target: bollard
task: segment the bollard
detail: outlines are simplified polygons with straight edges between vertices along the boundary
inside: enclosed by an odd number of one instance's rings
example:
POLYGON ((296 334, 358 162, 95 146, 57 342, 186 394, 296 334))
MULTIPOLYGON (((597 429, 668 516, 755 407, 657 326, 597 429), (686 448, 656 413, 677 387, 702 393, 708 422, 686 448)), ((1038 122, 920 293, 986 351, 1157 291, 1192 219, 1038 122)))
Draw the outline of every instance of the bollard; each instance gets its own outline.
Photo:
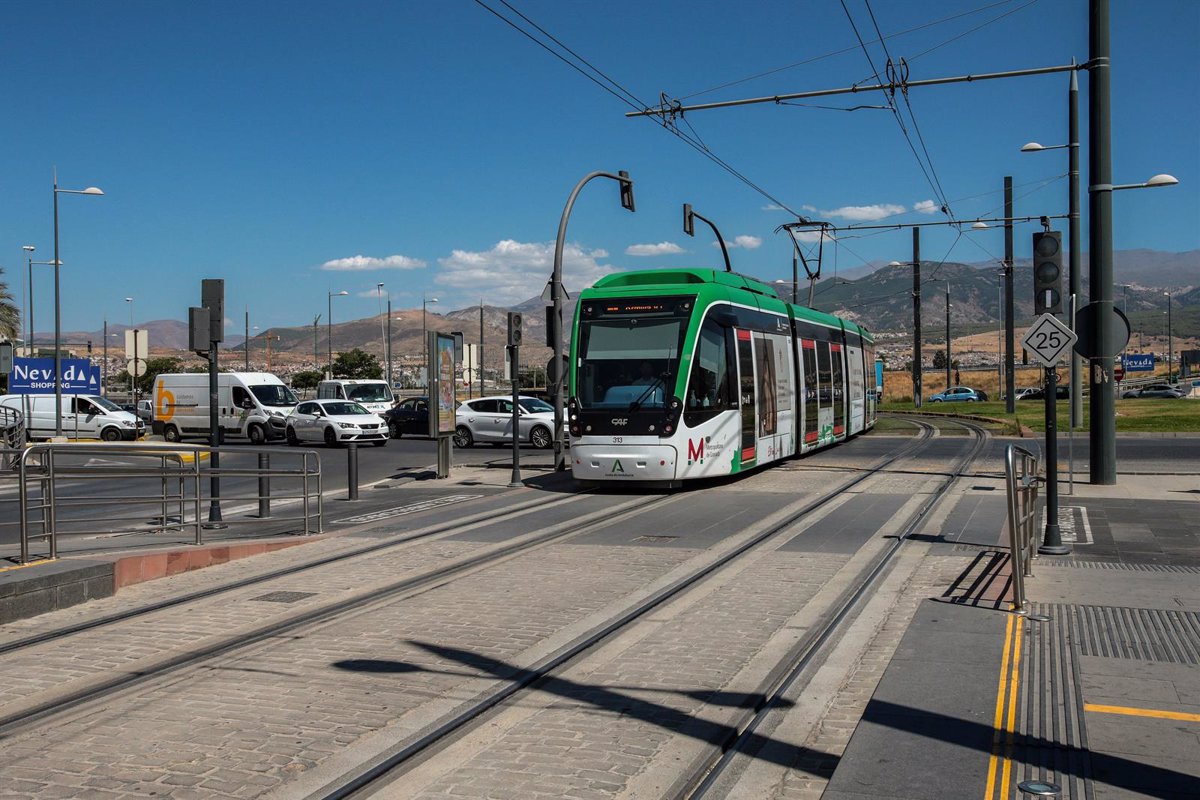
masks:
POLYGON ((268 453, 258 453, 258 467, 260 471, 260 476, 258 480, 259 508, 258 515, 260 519, 266 518, 270 517, 270 478, 263 474, 268 470, 270 465, 268 453))
POLYGON ((348 499, 352 501, 357 500, 359 495, 358 486, 358 448, 357 443, 352 441, 347 443, 347 453, 348 499))

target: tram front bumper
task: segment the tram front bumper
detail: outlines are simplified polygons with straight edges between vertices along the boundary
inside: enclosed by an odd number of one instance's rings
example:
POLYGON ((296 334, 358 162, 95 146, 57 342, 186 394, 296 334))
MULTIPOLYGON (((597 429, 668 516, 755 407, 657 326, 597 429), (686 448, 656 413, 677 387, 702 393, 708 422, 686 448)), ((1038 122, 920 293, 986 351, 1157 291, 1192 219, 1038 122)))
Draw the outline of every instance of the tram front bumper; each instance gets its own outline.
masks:
POLYGON ((573 440, 570 452, 574 477, 581 480, 609 481, 630 480, 653 481, 670 481, 675 479, 676 473, 677 451, 673 446, 658 444, 641 445, 628 443, 620 445, 600 444, 592 445, 573 440))

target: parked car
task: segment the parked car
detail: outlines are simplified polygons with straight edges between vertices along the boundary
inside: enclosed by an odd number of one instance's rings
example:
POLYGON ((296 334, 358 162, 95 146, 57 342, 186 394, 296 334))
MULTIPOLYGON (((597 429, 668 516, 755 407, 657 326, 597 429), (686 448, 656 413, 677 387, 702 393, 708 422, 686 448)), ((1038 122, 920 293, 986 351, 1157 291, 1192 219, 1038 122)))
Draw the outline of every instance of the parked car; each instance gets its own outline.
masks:
MULTIPOLYGON (((512 441, 512 397, 499 396, 480 398, 462 403, 456 411, 456 430, 454 436, 455 445, 459 447, 470 447, 476 442, 486 442, 498 445, 512 441)), ((519 441, 527 441, 537 448, 552 447, 554 407, 540 399, 531 397, 519 397, 519 441)))
MULTIPOLYGON (((1017 400, 1044 400, 1045 396, 1045 391, 1043 387, 1032 387, 1017 393, 1017 400)), ((1055 395, 1057 400, 1066 400, 1070 399, 1070 387, 1067 385, 1057 385, 1055 395)))
POLYGON ((1156 398, 1175 399, 1182 398, 1185 392, 1177 387, 1164 383, 1156 383, 1122 392, 1121 399, 1144 398, 1156 398))
POLYGON ((987 396, 984 392, 967 387, 952 387, 942 392, 933 395, 929 398, 929 402, 979 402, 986 401, 987 396))
POLYGON ((394 438, 400 438, 403 434, 427 436, 429 428, 428 398, 424 397, 416 397, 402 400, 395 406, 383 413, 383 418, 387 423, 390 436, 394 438))
POLYGON ((24 414, 27 436, 30 440, 53 437, 60 422, 63 434, 75 438, 94 438, 106 441, 137 440, 145 433, 145 424, 134 414, 128 413, 104 397, 96 395, 62 395, 61 401, 53 395, 0 395, 0 404, 24 414))
POLYGON ((375 413, 355 402, 343 400, 313 400, 300 403, 287 417, 285 437, 289 445, 294 446, 306 441, 324 442, 328 447, 349 442, 370 442, 376 446, 385 446, 389 439, 387 424, 375 413))

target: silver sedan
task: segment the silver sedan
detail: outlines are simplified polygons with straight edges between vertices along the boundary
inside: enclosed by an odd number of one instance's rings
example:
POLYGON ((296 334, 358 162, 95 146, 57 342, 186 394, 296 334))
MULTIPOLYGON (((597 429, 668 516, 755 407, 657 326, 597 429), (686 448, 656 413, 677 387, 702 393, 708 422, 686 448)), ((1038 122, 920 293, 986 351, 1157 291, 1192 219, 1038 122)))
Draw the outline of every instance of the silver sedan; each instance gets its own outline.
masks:
MULTIPOLYGON (((513 408, 511 395, 480 398, 464 402, 457 409, 454 442, 457 447, 470 447, 476 442, 486 442, 497 445, 512 441, 513 431, 513 408)), ((549 448, 553 442, 552 436, 554 408, 540 399, 529 397, 519 397, 519 439, 539 448, 549 448)))

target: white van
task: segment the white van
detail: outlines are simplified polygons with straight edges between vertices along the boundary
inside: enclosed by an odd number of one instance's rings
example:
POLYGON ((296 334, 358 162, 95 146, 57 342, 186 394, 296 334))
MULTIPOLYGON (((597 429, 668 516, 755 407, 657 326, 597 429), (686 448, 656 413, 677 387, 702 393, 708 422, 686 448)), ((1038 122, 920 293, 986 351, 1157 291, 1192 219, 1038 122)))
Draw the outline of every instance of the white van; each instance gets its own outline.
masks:
MULTIPOLYGON (((227 372, 218 374, 218 422, 225 435, 241 435, 257 445, 274 438, 282 438, 285 431, 285 419, 298 402, 291 390, 275 375, 268 373, 227 372)), ((203 438, 209 437, 209 377, 207 373, 158 374, 154 386, 153 430, 172 443, 186 437, 203 438)))
MULTIPOLYGON (((100 395, 62 395, 61 415, 63 435, 72 438, 94 438, 106 441, 135 440, 145 433, 145 424, 135 416, 100 395)), ((56 432, 55 395, 5 395, 0 398, 0 405, 20 411, 25 416, 28 439, 53 437, 56 432)))
POLYGON ((393 406, 394 396, 386 381, 375 379, 334 379, 320 381, 316 399, 337 399, 354 401, 375 413, 382 415, 393 406))

